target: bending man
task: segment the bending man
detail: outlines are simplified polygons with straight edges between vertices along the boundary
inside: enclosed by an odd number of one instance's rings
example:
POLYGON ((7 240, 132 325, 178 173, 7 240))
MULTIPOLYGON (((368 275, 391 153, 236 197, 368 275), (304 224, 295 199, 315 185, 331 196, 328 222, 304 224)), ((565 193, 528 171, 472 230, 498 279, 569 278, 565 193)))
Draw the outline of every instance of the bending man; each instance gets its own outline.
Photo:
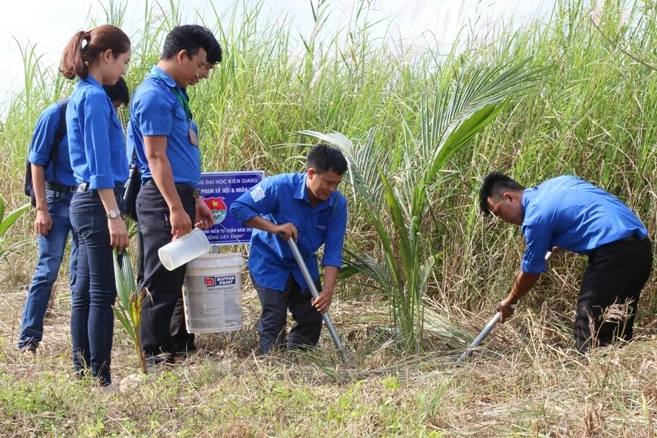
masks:
POLYGON ((588 263, 582 279, 578 301, 574 332, 577 350, 584 353, 591 347, 609 345, 616 336, 629 342, 632 337, 633 327, 639 295, 649 276, 652 263, 652 250, 646 229, 637 216, 616 197, 574 176, 561 176, 544 182, 534 188, 526 189, 517 182, 504 174, 493 172, 485 177, 480 192, 480 207, 485 215, 491 213, 505 222, 521 226, 527 246, 524 254, 520 273, 514 282, 508 297, 497 305, 503 321, 513 314, 513 307, 536 283, 546 267, 545 254, 555 246, 588 256, 588 263), (605 310, 614 303, 628 304, 630 313, 626 321, 604 319, 605 310))
POLYGON ((283 174, 267 178, 234 201, 230 207, 230 214, 247 226, 255 228, 252 234, 248 264, 252 280, 262 306, 258 329, 261 353, 266 354, 273 348, 305 349, 316 345, 320 336, 322 321, 321 313, 327 312, 331 303, 342 259, 342 251, 347 219, 347 200, 337 189, 347 168, 346 159, 337 148, 325 145, 316 145, 307 156, 307 173, 283 174), (287 242, 291 237, 296 241, 300 252, 320 292, 319 297, 313 301, 307 284, 287 242), (323 244, 324 248, 322 263, 324 270, 324 286, 319 283, 318 261, 315 253, 323 244), (285 328, 288 308, 296 322, 287 341, 285 328))

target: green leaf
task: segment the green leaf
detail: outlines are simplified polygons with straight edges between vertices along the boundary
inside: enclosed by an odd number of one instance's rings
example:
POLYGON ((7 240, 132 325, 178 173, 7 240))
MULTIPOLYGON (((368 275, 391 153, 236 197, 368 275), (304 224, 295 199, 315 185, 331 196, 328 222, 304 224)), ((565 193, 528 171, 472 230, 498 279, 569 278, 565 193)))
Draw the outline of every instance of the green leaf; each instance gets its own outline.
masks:
MULTIPOLYGON (((6 218, 4 218, 0 224, 0 236, 2 236, 6 233, 10 226, 14 224, 19 217, 32 205, 26 204, 9 213, 6 218)), ((3 218, 4 212, 4 204, 2 201, 2 216, 3 218)), ((0 200, 2 199, 0 196, 0 200)))

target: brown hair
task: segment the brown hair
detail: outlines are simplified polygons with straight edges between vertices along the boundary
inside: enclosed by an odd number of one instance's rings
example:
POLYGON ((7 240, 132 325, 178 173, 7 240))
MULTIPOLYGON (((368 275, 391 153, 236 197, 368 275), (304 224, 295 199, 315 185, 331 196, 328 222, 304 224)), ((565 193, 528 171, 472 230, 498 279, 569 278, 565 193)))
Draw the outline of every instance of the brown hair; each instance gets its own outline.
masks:
POLYGON ((107 50, 112 50, 114 58, 130 50, 130 41, 127 35, 119 28, 111 25, 102 25, 90 31, 81 31, 76 33, 71 39, 64 50, 62 62, 59 71, 68 79, 73 79, 77 76, 84 79, 88 74, 88 65, 92 62, 103 52, 107 50))

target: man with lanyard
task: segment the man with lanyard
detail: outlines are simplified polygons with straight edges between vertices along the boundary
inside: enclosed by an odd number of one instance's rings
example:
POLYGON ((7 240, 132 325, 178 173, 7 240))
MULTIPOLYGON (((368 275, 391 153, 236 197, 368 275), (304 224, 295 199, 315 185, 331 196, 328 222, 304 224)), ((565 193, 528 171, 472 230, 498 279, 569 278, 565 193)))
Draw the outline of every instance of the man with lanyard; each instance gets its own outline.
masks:
MULTIPOLYGON (((195 339, 195 335, 186 330, 184 306, 183 299, 181 294, 177 301, 172 318, 171 325, 171 334, 176 343, 176 356, 182 356, 196 351, 195 339)), ((197 85, 201 79, 207 79, 211 70, 222 60, 222 51, 219 43, 211 32, 205 27, 197 26, 207 33, 209 38, 213 41, 212 47, 208 49, 206 58, 202 66, 199 70, 199 74, 190 81, 189 86, 197 85)), ((192 126, 198 136, 198 128, 195 122, 191 120, 192 126)), ((188 94, 185 88, 185 94, 188 94)))
POLYGON ((171 319, 184 281, 185 265, 173 271, 166 270, 159 260, 158 250, 172 240, 188 234, 194 225, 208 229, 213 223, 211 211, 199 196, 198 185, 201 174, 201 166, 197 135, 193 127, 188 98, 183 90, 199 72, 213 41, 200 26, 186 25, 175 27, 166 37, 160 60, 136 91, 132 100, 128 141, 133 143, 142 176, 142 186, 137 197, 136 208, 139 221, 139 277, 142 281, 139 287, 149 290, 149 295, 142 303, 141 343, 151 365, 162 362, 175 363, 176 343, 170 332, 171 319))
POLYGON ((321 144, 312 148, 307 157, 307 172, 272 176, 265 179, 231 204, 229 213, 246 226, 253 227, 248 264, 252 280, 262 306, 258 329, 261 354, 268 354, 273 349, 305 349, 315 346, 319 340, 322 324, 322 313, 327 312, 331 303, 342 259, 342 252, 347 219, 347 200, 337 189, 347 168, 346 160, 338 148, 321 144), (296 241, 300 252, 320 292, 319 297, 313 300, 307 284, 287 242, 291 238, 296 241), (319 284, 318 262, 315 253, 323 244, 324 248, 322 263, 324 270, 324 285, 319 284), (285 328, 288 308, 296 322, 287 341, 285 328))
POLYGON ((544 182, 533 188, 526 189, 514 180, 504 174, 493 172, 485 177, 479 194, 480 208, 485 215, 490 213, 506 222, 521 226, 527 245, 519 275, 515 279, 508 297, 499 303, 497 309, 501 314, 501 323, 513 314, 515 305, 536 283, 546 267, 545 254, 554 247, 588 255, 588 262, 580 287, 574 331, 577 350, 585 354, 591 346, 606 346, 617 337, 627 341, 631 340, 639 295, 649 276, 652 263, 652 247, 646 229, 637 216, 616 197, 574 176, 561 176, 544 182), (627 320, 609 320, 604 317, 605 310, 614 303, 628 306, 627 320))

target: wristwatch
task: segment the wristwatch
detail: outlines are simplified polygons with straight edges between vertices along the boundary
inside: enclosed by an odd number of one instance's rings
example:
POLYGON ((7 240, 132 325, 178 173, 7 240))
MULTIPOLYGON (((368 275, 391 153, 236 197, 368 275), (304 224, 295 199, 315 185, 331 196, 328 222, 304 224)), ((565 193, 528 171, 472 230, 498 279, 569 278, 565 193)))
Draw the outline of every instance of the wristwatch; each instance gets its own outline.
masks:
POLYGON ((114 219, 121 216, 121 211, 117 209, 118 210, 110 210, 106 215, 106 217, 110 219, 114 219))

